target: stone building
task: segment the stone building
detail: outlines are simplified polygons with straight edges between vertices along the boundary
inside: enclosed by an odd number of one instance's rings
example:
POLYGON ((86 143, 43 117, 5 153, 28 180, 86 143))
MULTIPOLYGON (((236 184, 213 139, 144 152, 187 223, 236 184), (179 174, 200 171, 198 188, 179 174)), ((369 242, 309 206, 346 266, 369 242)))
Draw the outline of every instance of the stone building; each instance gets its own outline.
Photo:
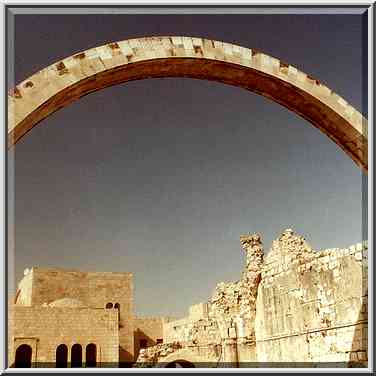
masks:
POLYGON ((20 282, 14 300, 9 307, 9 350, 9 365, 30 365, 30 361, 37 366, 73 366, 129 366, 137 356, 140 348, 155 345, 163 340, 162 318, 136 318, 133 309, 133 277, 131 273, 82 272, 78 271, 34 267, 30 270, 26 269, 23 278, 20 282))
POLYGON ((238 281, 218 283, 213 294, 207 301, 190 307, 188 316, 177 320, 169 318, 138 318, 133 314, 133 286, 131 273, 95 273, 35 268, 25 271, 25 275, 19 284, 14 301, 9 308, 9 363, 15 365, 59 366, 132 366, 143 367, 240 367, 311 366, 324 365, 338 367, 367 366, 368 332, 367 274, 368 266, 367 242, 344 249, 313 250, 304 238, 287 229, 273 243, 269 253, 265 255, 259 234, 240 236, 240 242, 245 254, 245 266, 238 281))

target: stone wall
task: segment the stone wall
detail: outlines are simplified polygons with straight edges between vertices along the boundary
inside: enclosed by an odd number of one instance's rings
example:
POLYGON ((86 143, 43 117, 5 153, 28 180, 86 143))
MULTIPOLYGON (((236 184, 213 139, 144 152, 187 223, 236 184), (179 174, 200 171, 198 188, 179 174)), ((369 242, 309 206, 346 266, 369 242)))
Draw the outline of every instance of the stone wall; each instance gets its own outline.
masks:
POLYGON ((176 320, 169 322, 165 322, 163 325, 163 334, 164 342, 168 343, 179 342, 186 342, 188 339, 190 320, 188 316, 187 317, 176 320))
POLYGON ((25 276, 19 284, 15 299, 16 303, 10 302, 9 327, 9 345, 10 363, 13 359, 15 348, 23 343, 30 345, 33 350, 33 362, 54 362, 56 347, 63 342, 70 348, 75 343, 79 343, 84 347, 89 343, 95 343, 99 350, 98 362, 109 362, 132 363, 138 356, 138 364, 151 366, 175 359, 184 354, 192 357, 188 362, 206 359, 214 366, 222 364, 233 366, 246 365, 251 362, 266 366, 283 362, 291 367, 304 363, 319 364, 335 362, 343 366, 366 366, 368 357, 367 349, 368 339, 368 248, 366 242, 344 249, 313 250, 304 238, 287 229, 273 242, 269 253, 265 257, 260 235, 256 234, 241 236, 241 246, 245 252, 245 266, 238 281, 218 283, 211 298, 206 302, 189 307, 189 315, 181 319, 143 317, 133 317, 133 282, 131 273, 95 273, 35 268, 25 271, 25 276), (146 340, 146 350, 140 351, 140 340, 146 340), (157 343, 162 338, 163 344, 157 343))
POLYGON ((97 346, 97 362, 117 365, 119 358, 118 316, 115 310, 84 308, 74 308, 31 306, 18 306, 12 305, 9 310, 9 325, 11 333, 8 343, 9 359, 9 365, 13 365, 16 348, 23 344, 31 345, 33 352, 32 361, 54 367, 56 360, 56 347, 64 343, 68 348, 68 361, 70 361, 71 347, 76 343, 82 346, 83 363, 85 360, 85 349, 88 344, 93 343, 97 346))
POLYGON ((206 318, 208 317, 210 308, 210 304, 208 303, 199 303, 189 307, 189 318, 194 321, 195 321, 206 318))
POLYGON ((137 358, 141 347, 140 343, 142 340, 146 342, 146 347, 150 347, 163 342, 163 323, 164 319, 160 317, 136 317, 134 320, 134 350, 135 358, 137 358))
POLYGON ((336 362, 340 366, 367 366, 368 322, 368 271, 368 248, 366 242, 344 249, 313 250, 304 238, 287 228, 274 243, 265 258, 259 234, 241 236, 241 245, 246 254, 245 267, 238 281, 217 284, 213 295, 208 302, 193 306, 189 310, 190 314, 185 318, 166 323, 163 328, 166 347, 151 348, 141 356, 140 361, 159 363, 174 357, 174 352, 182 352, 196 355, 186 361, 193 361, 197 355, 230 366, 257 364, 261 366, 284 365, 290 366, 326 364, 336 362))
POLYGON ((164 342, 169 343, 179 342, 180 344, 193 345, 200 343, 206 344, 214 342, 218 342, 213 338, 216 336, 218 329, 213 320, 209 317, 210 313, 210 308, 211 306, 209 302, 195 304, 189 307, 189 315, 183 318, 168 321, 164 320, 163 327, 163 334, 164 342))
POLYGON ((114 304, 119 303, 121 307, 121 312, 133 311, 133 302, 131 297, 133 292, 132 273, 98 272, 86 272, 71 270, 64 270, 53 268, 37 268, 33 267, 33 274, 32 305, 42 305, 44 302, 48 304, 56 300, 67 297, 77 299, 81 301, 87 306, 93 308, 105 308, 107 303, 114 304))
POLYGON ((294 234, 291 230, 287 230, 274 242, 271 250, 266 258, 262 271, 262 276, 258 291, 255 326, 256 336, 257 360, 263 362, 341 362, 358 361, 365 362, 367 358, 367 283, 368 265, 367 244, 358 244, 347 249, 331 249, 320 251, 313 251, 303 237, 294 234))

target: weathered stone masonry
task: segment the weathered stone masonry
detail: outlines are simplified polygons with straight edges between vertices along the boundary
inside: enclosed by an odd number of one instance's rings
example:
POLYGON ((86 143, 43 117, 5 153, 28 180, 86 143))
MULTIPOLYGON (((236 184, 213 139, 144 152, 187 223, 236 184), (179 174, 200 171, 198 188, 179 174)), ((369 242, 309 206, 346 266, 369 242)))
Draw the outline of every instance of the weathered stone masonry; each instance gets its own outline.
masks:
POLYGON ((272 244, 270 251, 265 256, 260 234, 240 236, 240 244, 245 253, 245 265, 238 282, 219 282, 208 301, 191 306, 187 317, 179 319, 151 317, 135 317, 133 311, 133 285, 131 273, 93 273, 46 268, 27 269, 9 309, 9 365, 14 364, 17 350, 24 346, 31 348, 33 362, 55 366, 58 346, 63 345, 67 348, 66 360, 73 359, 73 346, 82 347, 82 365, 87 361, 85 349, 95 345, 97 366, 114 366, 130 364, 138 357, 137 366, 162 366, 183 360, 191 364, 213 367, 256 364, 287 363, 291 366, 305 362, 310 364, 337 362, 344 366, 367 366, 368 330, 368 248, 366 242, 342 249, 313 250, 304 238, 287 229, 272 244))
POLYGON ((88 344, 95 344, 97 349, 97 362, 117 365, 119 356, 119 343, 118 316, 116 310, 108 310, 88 308, 54 307, 44 307, 12 306, 10 310, 10 319, 17 325, 10 325, 9 357, 11 365, 14 361, 16 349, 23 344, 31 345, 33 357, 32 361, 37 365, 55 367, 57 346, 64 343, 68 349, 68 359, 71 359, 71 348, 76 343, 83 347, 83 361, 85 365, 85 350, 88 344))
POLYGON ((265 258, 259 234, 241 236, 241 245, 246 253, 246 264, 240 280, 236 282, 218 284, 210 301, 193 306, 188 317, 164 324, 164 347, 151 348, 142 353, 138 361, 141 366, 156 366, 177 360, 184 355, 193 363, 208 362, 207 366, 216 367, 222 364, 237 366, 244 364, 296 364, 338 363, 343 366, 367 366, 368 324, 367 288, 368 250, 366 242, 344 249, 333 249, 314 251, 304 238, 287 229, 273 243, 270 251, 265 258))
MULTIPOLYGON (((32 361, 55 362, 54 353, 58 341, 68 342, 68 358, 76 340, 91 346, 87 341, 95 341, 98 362, 131 362, 139 351, 141 362, 156 364, 161 360, 172 362, 180 357, 198 362, 207 361, 217 364, 222 361, 236 365, 245 362, 305 362, 339 361, 365 364, 367 360, 367 244, 359 244, 355 247, 314 252, 302 237, 287 229, 273 244, 270 253, 264 258, 260 235, 241 236, 241 244, 246 253, 246 266, 239 281, 218 284, 214 294, 206 303, 193 307, 188 317, 175 321, 160 318, 136 319, 133 313, 133 287, 131 273, 88 273, 35 268, 26 272, 15 297, 15 304, 10 306, 9 347, 9 364, 14 361, 16 350, 23 345, 32 349, 32 361), (140 351, 141 342, 152 345, 162 338, 165 343, 140 351)), ((12 146, 33 127, 52 113, 91 92, 123 82, 154 77, 188 77, 216 81, 237 86, 265 96, 295 112, 310 122, 335 142, 366 172, 368 168, 368 142, 367 121, 356 109, 322 83, 290 65, 258 51, 219 41, 197 38, 173 36, 141 38, 115 42, 81 52, 57 62, 26 79, 10 91, 8 97, 8 147, 12 146)))
POLYGON ((156 344, 157 339, 163 338, 162 319, 135 318, 133 310, 133 277, 131 273, 84 272, 72 270, 64 270, 53 268, 34 268, 26 269, 24 278, 20 281, 14 300, 9 306, 9 316, 8 335, 9 365, 15 364, 16 350, 22 345, 31 346, 33 363, 55 366, 57 346, 64 344, 67 348, 67 361, 70 362, 72 346, 76 344, 82 348, 82 361, 85 365, 85 351, 88 345, 96 345, 96 360, 98 365, 116 366, 133 362, 139 345, 137 333, 144 333, 148 334, 148 346, 156 344))
POLYGON ((318 252, 313 251, 303 237, 294 234, 291 230, 287 230, 274 242, 271 251, 266 258, 258 291, 255 328, 257 356, 258 361, 273 362, 277 361, 304 362, 344 362, 355 361, 365 362, 367 358, 367 325, 368 309, 367 305, 368 263, 367 243, 358 244, 347 249, 330 249, 318 252))

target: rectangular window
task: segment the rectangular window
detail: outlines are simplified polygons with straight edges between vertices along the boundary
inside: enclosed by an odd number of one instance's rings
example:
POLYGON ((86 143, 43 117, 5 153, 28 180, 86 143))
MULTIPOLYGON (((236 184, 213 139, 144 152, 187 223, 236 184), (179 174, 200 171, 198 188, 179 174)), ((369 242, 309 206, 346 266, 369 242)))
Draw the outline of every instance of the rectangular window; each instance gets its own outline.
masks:
POLYGON ((158 344, 162 344, 163 343, 163 339, 159 338, 160 339, 156 339, 156 343, 158 344))

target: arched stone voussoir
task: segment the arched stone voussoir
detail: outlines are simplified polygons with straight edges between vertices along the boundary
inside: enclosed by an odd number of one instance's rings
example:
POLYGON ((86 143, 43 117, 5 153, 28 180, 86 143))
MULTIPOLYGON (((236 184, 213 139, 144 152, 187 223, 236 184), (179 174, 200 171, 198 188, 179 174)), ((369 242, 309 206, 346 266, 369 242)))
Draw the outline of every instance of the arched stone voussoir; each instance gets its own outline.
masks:
POLYGON ((117 84, 139 79, 169 77, 186 77, 216 81, 244 88, 269 98, 305 118, 335 142, 364 170, 368 170, 367 155, 368 142, 367 129, 367 120, 345 100, 319 81, 300 71, 295 67, 258 51, 224 42, 192 37, 170 36, 172 37, 147 37, 114 42, 78 53, 57 62, 43 69, 17 85, 8 95, 8 146, 12 146, 39 122, 60 108, 68 105, 86 94, 117 84))

